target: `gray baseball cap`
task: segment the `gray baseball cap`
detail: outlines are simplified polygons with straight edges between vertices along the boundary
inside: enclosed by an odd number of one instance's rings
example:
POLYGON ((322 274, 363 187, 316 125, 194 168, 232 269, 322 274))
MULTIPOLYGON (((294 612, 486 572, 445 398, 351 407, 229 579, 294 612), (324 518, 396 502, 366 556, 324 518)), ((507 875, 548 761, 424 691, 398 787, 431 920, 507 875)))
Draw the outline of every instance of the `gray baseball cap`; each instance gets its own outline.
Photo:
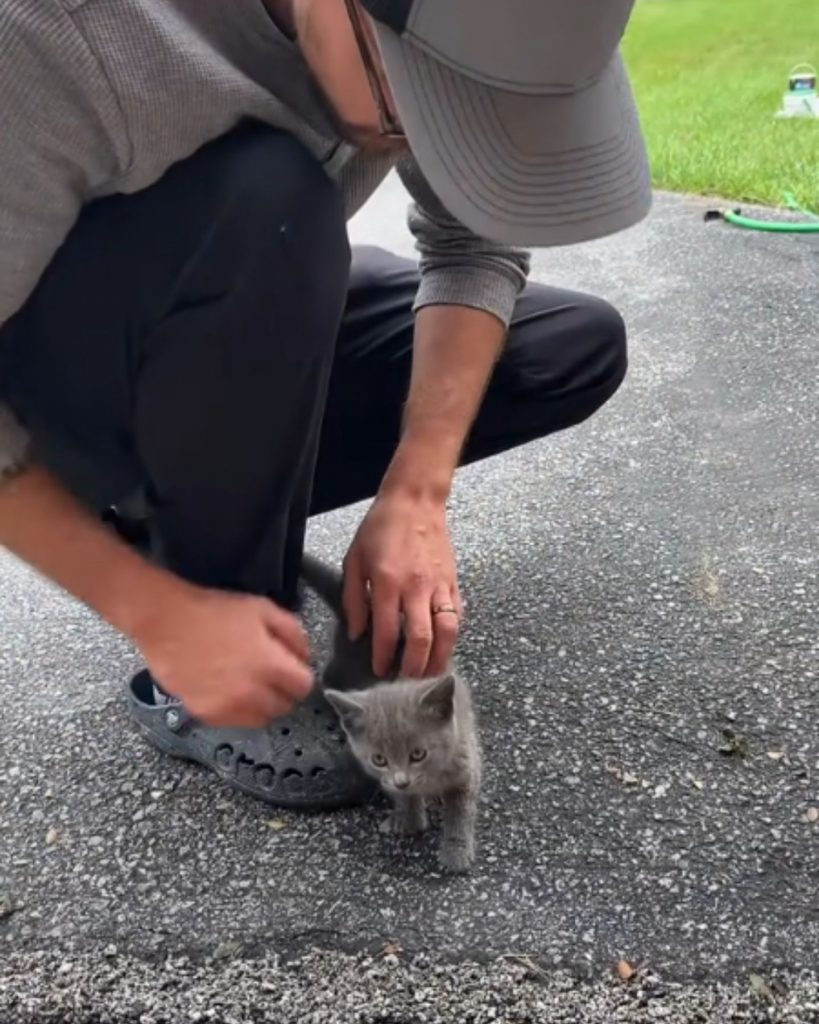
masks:
POLYGON ((408 143, 432 188, 451 213, 480 236, 519 245, 548 246, 575 243, 611 234, 641 221, 650 208, 651 194, 648 160, 632 91, 618 48, 635 0, 360 0, 374 20, 386 71, 408 143))

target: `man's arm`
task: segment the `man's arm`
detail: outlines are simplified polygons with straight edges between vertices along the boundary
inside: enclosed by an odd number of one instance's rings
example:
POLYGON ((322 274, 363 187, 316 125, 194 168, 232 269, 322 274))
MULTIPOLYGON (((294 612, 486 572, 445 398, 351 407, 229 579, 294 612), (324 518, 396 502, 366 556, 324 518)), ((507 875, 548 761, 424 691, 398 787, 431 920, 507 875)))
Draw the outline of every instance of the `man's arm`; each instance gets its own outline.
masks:
POLYGON ((365 629, 369 615, 367 587, 371 588, 374 635, 374 669, 383 675, 389 667, 402 627, 406 642, 402 671, 411 678, 443 672, 456 640, 462 607, 458 589, 456 569, 446 521, 446 502, 460 455, 506 333, 502 322, 484 311, 455 306, 429 306, 418 313, 411 386, 402 437, 376 499, 359 532, 345 563, 345 606, 351 631, 356 635, 365 629), (432 614, 437 606, 453 606, 458 614, 432 614))
POLYGON ((504 343, 506 329, 502 322, 485 311, 459 306, 427 306, 417 313, 412 376, 401 441, 382 484, 381 492, 406 491, 442 503, 446 500, 467 436, 476 416, 489 380, 504 343))
POLYGON ((528 271, 528 253, 476 238, 445 211, 420 174, 413 160, 403 162, 400 175, 416 199, 409 216, 421 255, 422 284, 418 295, 412 378, 401 440, 375 500, 356 537, 345 562, 345 606, 352 633, 360 633, 366 627, 371 605, 374 631, 374 668, 380 675, 387 671, 402 627, 407 642, 402 671, 409 676, 433 675, 443 671, 456 641, 461 607, 455 564, 446 522, 446 502, 461 453, 505 339, 507 325, 528 271), (439 605, 454 605, 459 615, 433 614, 439 605))
POLYGON ((162 609, 184 590, 183 584, 172 575, 153 566, 118 539, 116 535, 80 505, 54 477, 41 467, 31 465, 0 484, 0 547, 5 548, 95 610, 123 634, 137 639, 150 620, 162 614, 162 609))
MULTIPOLYGON (((87 604, 138 644, 155 676, 173 693, 184 698, 193 714, 215 724, 261 726, 311 689, 306 643, 296 619, 263 599, 203 590, 153 566, 132 551, 71 497, 65 488, 44 469, 31 462, 29 437, 9 406, 0 403, 0 543, 87 604)), ((86 197, 97 193, 130 159, 128 139, 120 108, 94 56, 76 31, 73 21, 60 5, 16 2, 2 12, 0 83, 2 102, 2 142, 0 146, 0 327, 20 310, 71 229, 86 197), (61 51, 53 41, 66 40, 61 51)))
POLYGON ((307 644, 297 620, 265 599, 206 590, 189 584, 140 557, 80 505, 50 473, 35 465, 31 465, 0 485, 0 546, 9 550, 88 605, 139 646, 155 676, 172 693, 184 699, 191 713, 214 725, 260 727, 290 710, 293 701, 307 695, 313 685, 307 665, 307 644))

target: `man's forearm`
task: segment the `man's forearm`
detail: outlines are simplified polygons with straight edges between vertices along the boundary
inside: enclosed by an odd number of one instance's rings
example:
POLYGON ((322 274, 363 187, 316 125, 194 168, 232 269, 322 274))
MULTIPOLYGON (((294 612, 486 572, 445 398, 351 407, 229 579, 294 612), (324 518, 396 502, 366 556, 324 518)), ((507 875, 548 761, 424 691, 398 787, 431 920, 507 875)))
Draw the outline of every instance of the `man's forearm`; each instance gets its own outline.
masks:
POLYGON ((458 306, 431 306, 420 310, 417 317, 412 376, 401 441, 383 482, 382 491, 386 492, 393 488, 408 489, 437 500, 445 500, 466 439, 476 416, 492 372, 503 346, 506 332, 500 321, 484 311, 458 306))
POLYGON ((160 615, 164 601, 183 589, 185 584, 171 574, 152 565, 133 551, 98 520, 83 508, 54 477, 45 470, 35 466, 0 486, 0 547, 6 548, 95 610, 123 633, 135 638, 150 617, 160 615))

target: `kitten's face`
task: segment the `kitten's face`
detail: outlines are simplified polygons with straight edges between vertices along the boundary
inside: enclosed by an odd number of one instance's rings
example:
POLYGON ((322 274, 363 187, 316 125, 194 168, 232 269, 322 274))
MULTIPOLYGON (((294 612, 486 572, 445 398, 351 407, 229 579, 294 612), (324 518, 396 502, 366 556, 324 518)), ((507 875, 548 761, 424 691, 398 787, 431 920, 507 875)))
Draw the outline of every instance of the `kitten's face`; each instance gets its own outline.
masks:
POLYGON ((367 690, 344 693, 330 690, 325 694, 338 712, 352 749, 363 768, 391 794, 423 795, 434 790, 451 763, 455 750, 454 709, 454 681, 450 676, 430 682, 401 681, 381 683, 367 690))

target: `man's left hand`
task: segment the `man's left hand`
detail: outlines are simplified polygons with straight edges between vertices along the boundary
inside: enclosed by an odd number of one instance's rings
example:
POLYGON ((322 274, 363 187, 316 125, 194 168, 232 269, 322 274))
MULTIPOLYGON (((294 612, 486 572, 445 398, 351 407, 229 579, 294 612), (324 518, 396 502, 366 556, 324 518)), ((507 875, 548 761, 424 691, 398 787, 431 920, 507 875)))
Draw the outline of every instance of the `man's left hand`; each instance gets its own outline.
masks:
POLYGON ((364 633, 371 615, 373 630, 373 669, 378 676, 384 677, 391 667, 402 630, 406 641, 400 674, 412 678, 430 677, 444 673, 457 639, 462 612, 454 555, 447 526, 445 503, 399 493, 389 493, 377 497, 359 529, 344 562, 344 608, 351 636, 356 637, 364 633))

